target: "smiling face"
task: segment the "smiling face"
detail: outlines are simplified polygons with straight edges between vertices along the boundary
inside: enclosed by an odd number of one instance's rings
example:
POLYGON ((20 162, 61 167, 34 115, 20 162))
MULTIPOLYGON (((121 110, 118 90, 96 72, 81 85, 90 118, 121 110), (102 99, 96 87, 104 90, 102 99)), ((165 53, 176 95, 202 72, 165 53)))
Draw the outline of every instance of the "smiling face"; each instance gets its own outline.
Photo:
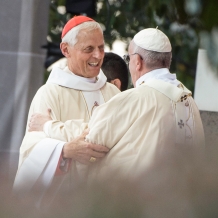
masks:
POLYGON ((64 55, 67 57, 68 61, 68 66, 71 71, 75 74, 82 77, 91 78, 96 77, 99 73, 103 61, 104 55, 104 40, 102 31, 99 29, 93 29, 88 31, 85 29, 81 29, 78 35, 78 39, 77 43, 73 46, 72 46, 67 43, 61 43, 61 49, 64 55))

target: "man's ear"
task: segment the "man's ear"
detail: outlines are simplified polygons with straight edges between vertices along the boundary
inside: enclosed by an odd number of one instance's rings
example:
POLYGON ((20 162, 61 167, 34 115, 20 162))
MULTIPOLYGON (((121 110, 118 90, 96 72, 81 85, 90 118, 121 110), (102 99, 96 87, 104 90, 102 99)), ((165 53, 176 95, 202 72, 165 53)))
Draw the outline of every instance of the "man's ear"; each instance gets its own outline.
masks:
POLYGON ((60 47, 62 53, 66 58, 69 57, 69 47, 68 43, 64 42, 61 42, 60 47))
POLYGON ((114 84, 120 91, 121 89, 121 83, 120 79, 116 78, 116 79, 110 81, 110 83, 114 84))
POLYGON ((143 61, 139 55, 137 55, 136 60, 137 60, 136 65, 136 70, 139 71, 142 69, 143 61))

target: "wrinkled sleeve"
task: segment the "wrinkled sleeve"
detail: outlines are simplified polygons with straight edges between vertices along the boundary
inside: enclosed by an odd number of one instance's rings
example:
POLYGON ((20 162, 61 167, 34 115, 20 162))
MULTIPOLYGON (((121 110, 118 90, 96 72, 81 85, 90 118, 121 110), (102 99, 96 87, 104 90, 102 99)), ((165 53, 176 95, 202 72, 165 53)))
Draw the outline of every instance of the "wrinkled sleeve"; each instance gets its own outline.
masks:
POLYGON ((46 130, 43 131, 46 133, 47 137, 63 141, 67 141, 68 142, 72 140, 78 136, 82 134, 83 131, 87 128, 88 124, 83 122, 85 121, 82 119, 77 119, 73 120, 68 120, 64 122, 59 121, 55 120, 49 121, 47 127, 46 125, 46 130))
POLYGON ((128 96, 129 92, 124 92, 126 93, 121 93, 112 98, 111 100, 104 104, 98 107, 93 114, 90 121, 88 126, 90 130, 88 135, 86 137, 88 141, 94 143, 102 145, 107 147, 111 149, 114 146, 120 141, 122 137, 126 137, 126 133, 133 123, 137 115, 137 111, 134 108, 134 102, 136 98, 132 97, 133 96, 128 96))

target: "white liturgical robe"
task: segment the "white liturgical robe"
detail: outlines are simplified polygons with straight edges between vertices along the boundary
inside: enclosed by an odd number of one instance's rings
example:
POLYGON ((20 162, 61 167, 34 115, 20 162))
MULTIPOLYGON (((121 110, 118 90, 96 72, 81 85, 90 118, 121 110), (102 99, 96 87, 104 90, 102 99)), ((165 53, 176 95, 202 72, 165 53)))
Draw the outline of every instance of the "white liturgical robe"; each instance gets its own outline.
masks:
MULTIPOLYGON (((87 139, 88 141, 106 146, 112 150, 101 160, 88 167, 78 164, 76 169, 72 167, 69 174, 74 175, 80 174, 83 176, 88 174, 88 181, 95 181, 95 179, 103 177, 111 172, 118 171, 120 176, 134 177, 139 175, 144 171, 163 154, 168 152, 177 146, 189 146, 199 148, 204 148, 204 133, 199 111, 193 99, 189 90, 177 80, 175 75, 170 73, 166 68, 152 71, 139 78, 136 84, 136 88, 130 89, 115 96, 105 103, 95 109, 88 125, 90 129, 87 139)), ((54 128, 50 133, 53 140, 58 139, 58 143, 64 143, 51 132, 55 130, 54 128)), ((60 137, 64 137, 63 141, 69 140, 70 134, 64 134, 60 137)))
POLYGON ((67 66, 63 71, 59 68, 54 68, 51 73, 46 84, 39 89, 34 98, 31 104, 28 117, 28 122, 32 113, 39 113, 46 114, 47 109, 51 107, 51 116, 53 120, 48 122, 46 125, 46 133, 42 132, 28 132, 28 125, 20 150, 19 168, 18 169, 14 184, 14 191, 25 190, 27 193, 35 184, 35 182, 41 178, 41 183, 49 184, 54 175, 63 146, 66 140, 70 141, 72 139, 80 135, 83 130, 88 126, 84 123, 88 122, 96 106, 106 102, 115 95, 120 92, 114 85, 106 82, 106 77, 101 70, 97 78, 85 78, 77 76, 68 70, 67 66))
POLYGON ((87 136, 88 141, 95 143, 104 145, 111 149, 105 158, 90 167, 88 175, 90 179, 95 181, 97 177, 107 176, 111 172, 116 176, 136 177, 148 169, 151 164, 158 160, 158 158, 177 147, 187 146, 191 148, 195 147, 198 149, 204 148, 204 133, 199 111, 188 89, 169 73, 168 69, 157 69, 146 74, 137 81, 136 88, 130 89, 117 95, 107 102, 96 109, 89 123, 90 132, 87 136))

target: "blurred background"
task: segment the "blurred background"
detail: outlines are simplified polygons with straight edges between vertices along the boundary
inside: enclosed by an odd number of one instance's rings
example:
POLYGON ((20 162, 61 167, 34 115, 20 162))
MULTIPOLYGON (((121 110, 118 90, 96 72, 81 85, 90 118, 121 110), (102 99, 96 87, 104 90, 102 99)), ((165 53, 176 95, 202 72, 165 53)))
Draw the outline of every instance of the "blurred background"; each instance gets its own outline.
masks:
MULTIPOLYGON (((168 36, 172 44, 173 54, 171 73, 176 73, 179 80, 192 91, 201 113, 205 131, 207 160, 204 167, 211 170, 210 181, 217 182, 218 132, 218 100, 217 96, 218 76, 217 70, 218 66, 218 0, 212 0, 34 0, 30 1, 24 0, 1 0, 0 15, 0 101, 0 120, 1 124, 0 131, 0 169, 1 193, 7 194, 11 187, 17 169, 19 149, 26 127, 27 115, 31 101, 38 88, 45 83, 52 65, 63 58, 59 48, 61 31, 66 22, 75 15, 87 15, 100 23, 104 31, 106 51, 112 51, 122 56, 127 53, 127 46, 134 35, 142 29, 151 27, 160 29, 168 36)), ((213 190, 208 193, 206 188, 206 194, 214 193, 218 190, 213 190)), ((133 86, 130 82, 129 87, 133 86)))

